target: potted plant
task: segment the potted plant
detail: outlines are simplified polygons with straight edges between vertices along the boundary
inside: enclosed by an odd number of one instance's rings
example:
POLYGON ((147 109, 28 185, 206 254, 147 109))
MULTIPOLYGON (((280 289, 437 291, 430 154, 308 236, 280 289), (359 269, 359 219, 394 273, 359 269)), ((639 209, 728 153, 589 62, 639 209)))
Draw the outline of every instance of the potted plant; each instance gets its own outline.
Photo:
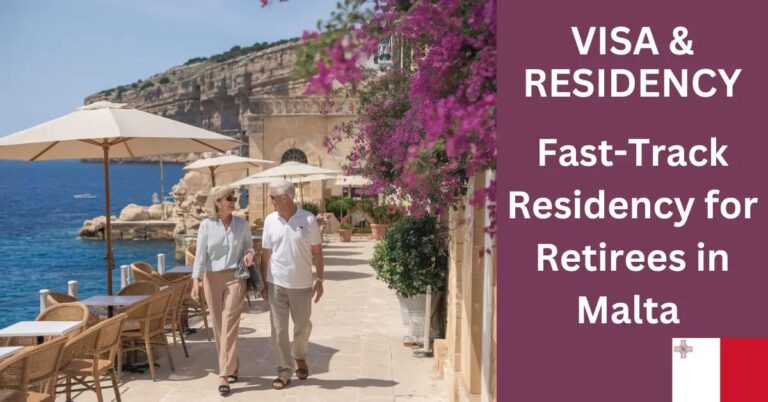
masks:
MULTIPOLYGON (((395 290, 401 305, 404 323, 408 329, 405 342, 412 342, 422 337, 426 317, 433 317, 446 286, 448 271, 448 255, 446 241, 439 234, 436 217, 415 218, 411 217, 403 217, 392 224, 374 249, 374 253, 370 264, 376 272, 377 278, 385 282, 390 288, 395 290), (427 311, 426 300, 427 285, 432 287, 432 303, 427 311)), ((431 326, 435 329, 439 326, 431 326)))
POLYGON ((341 224, 338 233, 340 237, 340 241, 343 242, 351 242, 352 230, 352 225, 345 223, 346 224, 341 224))
POLYGON ((361 203, 362 210, 366 213, 368 219, 371 220, 370 225, 373 240, 381 240, 388 226, 397 220, 400 216, 397 210, 394 206, 384 204, 375 206, 371 201, 365 201, 361 203))

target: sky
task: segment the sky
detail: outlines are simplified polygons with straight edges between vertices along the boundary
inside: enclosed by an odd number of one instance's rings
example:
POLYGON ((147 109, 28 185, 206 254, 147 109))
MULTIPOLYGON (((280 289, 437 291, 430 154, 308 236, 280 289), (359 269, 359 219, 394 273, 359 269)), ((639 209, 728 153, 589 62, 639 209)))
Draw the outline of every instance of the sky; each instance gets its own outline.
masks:
POLYGON ((281 2, 262 8, 259 0, 1 0, 0 5, 0 138, 73 111, 82 104, 85 97, 101 90, 132 83, 181 64, 193 57, 205 57, 225 51, 236 45, 249 46, 257 42, 268 42, 300 36, 304 30, 315 30, 318 19, 327 19, 335 6, 337 0, 293 0, 281 2))

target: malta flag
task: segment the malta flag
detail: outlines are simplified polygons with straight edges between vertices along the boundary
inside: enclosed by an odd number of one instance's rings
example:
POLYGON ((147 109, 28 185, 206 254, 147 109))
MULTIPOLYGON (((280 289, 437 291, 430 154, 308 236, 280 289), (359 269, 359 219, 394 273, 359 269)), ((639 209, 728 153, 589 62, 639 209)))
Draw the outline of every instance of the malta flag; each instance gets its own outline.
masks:
POLYGON ((672 359, 673 391, 673 402, 747 402, 768 401, 768 338, 674 338, 671 345, 672 359))

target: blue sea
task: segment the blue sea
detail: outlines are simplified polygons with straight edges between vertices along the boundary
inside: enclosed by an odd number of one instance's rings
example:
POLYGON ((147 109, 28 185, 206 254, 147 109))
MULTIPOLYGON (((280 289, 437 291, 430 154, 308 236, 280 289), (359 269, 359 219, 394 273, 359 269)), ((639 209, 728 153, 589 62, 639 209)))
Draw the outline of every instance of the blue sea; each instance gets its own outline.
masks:
MULTIPOLYGON (((0 161, 0 328, 21 320, 33 320, 39 312, 38 290, 43 289, 66 293, 68 280, 79 280, 78 297, 83 298, 98 294, 106 294, 107 279, 104 241, 84 240, 76 238, 84 220, 105 214, 103 165, 99 163, 86 163, 75 160, 34 162, 0 161), (73 195, 91 193, 96 197, 76 199, 73 195)), ((112 162, 110 166, 111 203, 112 215, 118 215, 123 207, 129 203, 151 205, 153 193, 160 193, 160 171, 158 163, 129 163, 123 164, 112 162)), ((167 264, 173 264, 174 246, 172 241, 118 241, 112 242, 116 266, 113 275, 113 286, 116 292, 120 284, 119 266, 141 259, 156 265, 158 253, 166 253, 167 264)), ((182 165, 165 163, 164 167, 165 193, 183 177, 182 165)))

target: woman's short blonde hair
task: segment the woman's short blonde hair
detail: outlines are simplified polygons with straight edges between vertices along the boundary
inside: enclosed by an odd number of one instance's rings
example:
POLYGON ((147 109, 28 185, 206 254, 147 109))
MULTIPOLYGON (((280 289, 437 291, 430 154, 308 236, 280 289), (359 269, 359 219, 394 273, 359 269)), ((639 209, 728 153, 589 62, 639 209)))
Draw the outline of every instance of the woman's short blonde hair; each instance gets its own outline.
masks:
POLYGON ((205 212, 208 217, 214 219, 218 217, 218 212, 215 203, 215 201, 219 200, 226 197, 231 194, 235 194, 235 188, 228 185, 223 185, 214 187, 210 190, 204 207, 205 212))

